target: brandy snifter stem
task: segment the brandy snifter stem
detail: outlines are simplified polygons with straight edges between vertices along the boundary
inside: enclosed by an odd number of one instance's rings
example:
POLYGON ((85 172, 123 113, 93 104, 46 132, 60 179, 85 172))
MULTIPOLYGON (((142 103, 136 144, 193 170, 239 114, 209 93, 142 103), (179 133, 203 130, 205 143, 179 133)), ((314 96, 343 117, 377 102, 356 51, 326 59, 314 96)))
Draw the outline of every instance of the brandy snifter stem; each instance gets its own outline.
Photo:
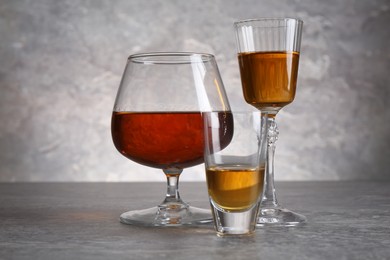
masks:
POLYGON ((162 204, 182 204, 188 206, 188 205, 181 200, 179 192, 179 178, 182 171, 182 170, 173 171, 167 170, 163 169, 165 170, 163 170, 166 176, 167 180, 167 189, 166 196, 162 204))

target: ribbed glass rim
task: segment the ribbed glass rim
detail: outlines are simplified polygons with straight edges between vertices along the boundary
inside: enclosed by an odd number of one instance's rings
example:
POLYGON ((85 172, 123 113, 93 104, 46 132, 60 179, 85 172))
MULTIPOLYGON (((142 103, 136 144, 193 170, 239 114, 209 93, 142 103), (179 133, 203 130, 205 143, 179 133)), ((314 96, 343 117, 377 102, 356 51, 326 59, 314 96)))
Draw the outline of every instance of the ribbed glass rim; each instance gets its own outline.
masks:
MULTIPOLYGON (((286 18, 278 17, 273 18, 271 17, 265 17, 263 18, 258 18, 241 20, 233 23, 235 26, 239 26, 243 24, 250 23, 260 22, 265 21, 263 22, 270 21, 294 21, 298 23, 299 24, 303 24, 303 20, 296 18, 284 17, 286 18)), ((263 27, 267 27, 269 26, 265 26, 263 27)))
POLYGON ((215 58, 213 54, 206 53, 188 52, 149 52, 147 53, 141 53, 133 54, 129 56, 128 60, 135 63, 150 64, 186 64, 204 62, 208 62, 214 60, 215 58))

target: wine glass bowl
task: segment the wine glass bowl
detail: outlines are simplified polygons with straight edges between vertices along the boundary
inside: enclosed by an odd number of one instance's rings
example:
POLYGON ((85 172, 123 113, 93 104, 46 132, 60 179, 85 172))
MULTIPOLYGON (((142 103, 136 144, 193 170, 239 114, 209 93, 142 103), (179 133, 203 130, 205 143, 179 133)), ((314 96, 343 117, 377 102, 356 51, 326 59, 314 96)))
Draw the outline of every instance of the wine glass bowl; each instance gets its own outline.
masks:
POLYGON ((146 53, 133 55, 129 57, 118 91, 113 111, 111 129, 114 145, 123 156, 137 163, 150 167, 162 169, 167 178, 167 191, 165 199, 157 207, 141 210, 135 210, 123 213, 120 218, 121 223, 146 226, 166 226, 199 225, 212 222, 210 210, 196 208, 188 205, 180 197, 178 189, 179 178, 183 169, 199 164, 203 162, 203 145, 204 141, 202 112, 217 111, 223 113, 230 110, 230 108, 214 56, 210 54, 192 53, 146 53))

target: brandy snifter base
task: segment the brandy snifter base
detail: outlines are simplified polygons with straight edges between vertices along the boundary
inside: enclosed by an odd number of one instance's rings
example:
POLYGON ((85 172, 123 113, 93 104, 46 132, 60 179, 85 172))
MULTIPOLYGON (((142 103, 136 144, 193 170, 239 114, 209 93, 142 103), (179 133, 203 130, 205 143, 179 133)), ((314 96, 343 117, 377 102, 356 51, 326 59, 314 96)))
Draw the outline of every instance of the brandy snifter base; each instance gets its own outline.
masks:
POLYGON ((177 205, 168 205, 154 207, 149 209, 129 211, 121 214, 120 219, 120 223, 139 226, 189 226, 194 227, 198 226, 211 225, 213 221, 210 210, 203 209, 189 206, 185 205, 175 204, 177 205))

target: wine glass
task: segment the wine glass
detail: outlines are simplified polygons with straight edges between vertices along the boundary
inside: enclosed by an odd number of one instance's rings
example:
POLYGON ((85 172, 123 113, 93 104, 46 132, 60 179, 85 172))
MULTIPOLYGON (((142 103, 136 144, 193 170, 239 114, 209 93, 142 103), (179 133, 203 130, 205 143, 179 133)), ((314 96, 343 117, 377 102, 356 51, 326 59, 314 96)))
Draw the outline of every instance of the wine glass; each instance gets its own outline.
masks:
POLYGON ((235 29, 237 38, 238 52, 238 57, 243 91, 246 102, 252 105, 263 112, 267 116, 268 124, 267 140, 268 144, 267 151, 267 162, 264 191, 261 202, 261 208, 258 221, 258 226, 268 225, 289 226, 296 226, 306 222, 306 217, 281 207, 276 198, 274 182, 274 161, 275 143, 278 138, 278 129, 274 118, 280 109, 294 100, 297 80, 301 38, 301 34, 303 23, 301 20, 288 18, 263 18, 261 19, 255 19, 239 21, 235 23, 235 29))
POLYGON ((203 127, 202 112, 217 111, 223 113, 230 110, 230 108, 214 56, 210 54, 190 53, 146 53, 133 55, 129 57, 117 95, 112 116, 112 137, 117 150, 123 155, 133 161, 146 166, 162 169, 167 179, 167 191, 165 199, 157 207, 126 212, 120 216, 121 223, 145 226, 166 226, 199 225, 213 222, 210 210, 196 208, 188 205, 180 197, 178 189, 179 177, 184 168, 203 163, 203 127))

